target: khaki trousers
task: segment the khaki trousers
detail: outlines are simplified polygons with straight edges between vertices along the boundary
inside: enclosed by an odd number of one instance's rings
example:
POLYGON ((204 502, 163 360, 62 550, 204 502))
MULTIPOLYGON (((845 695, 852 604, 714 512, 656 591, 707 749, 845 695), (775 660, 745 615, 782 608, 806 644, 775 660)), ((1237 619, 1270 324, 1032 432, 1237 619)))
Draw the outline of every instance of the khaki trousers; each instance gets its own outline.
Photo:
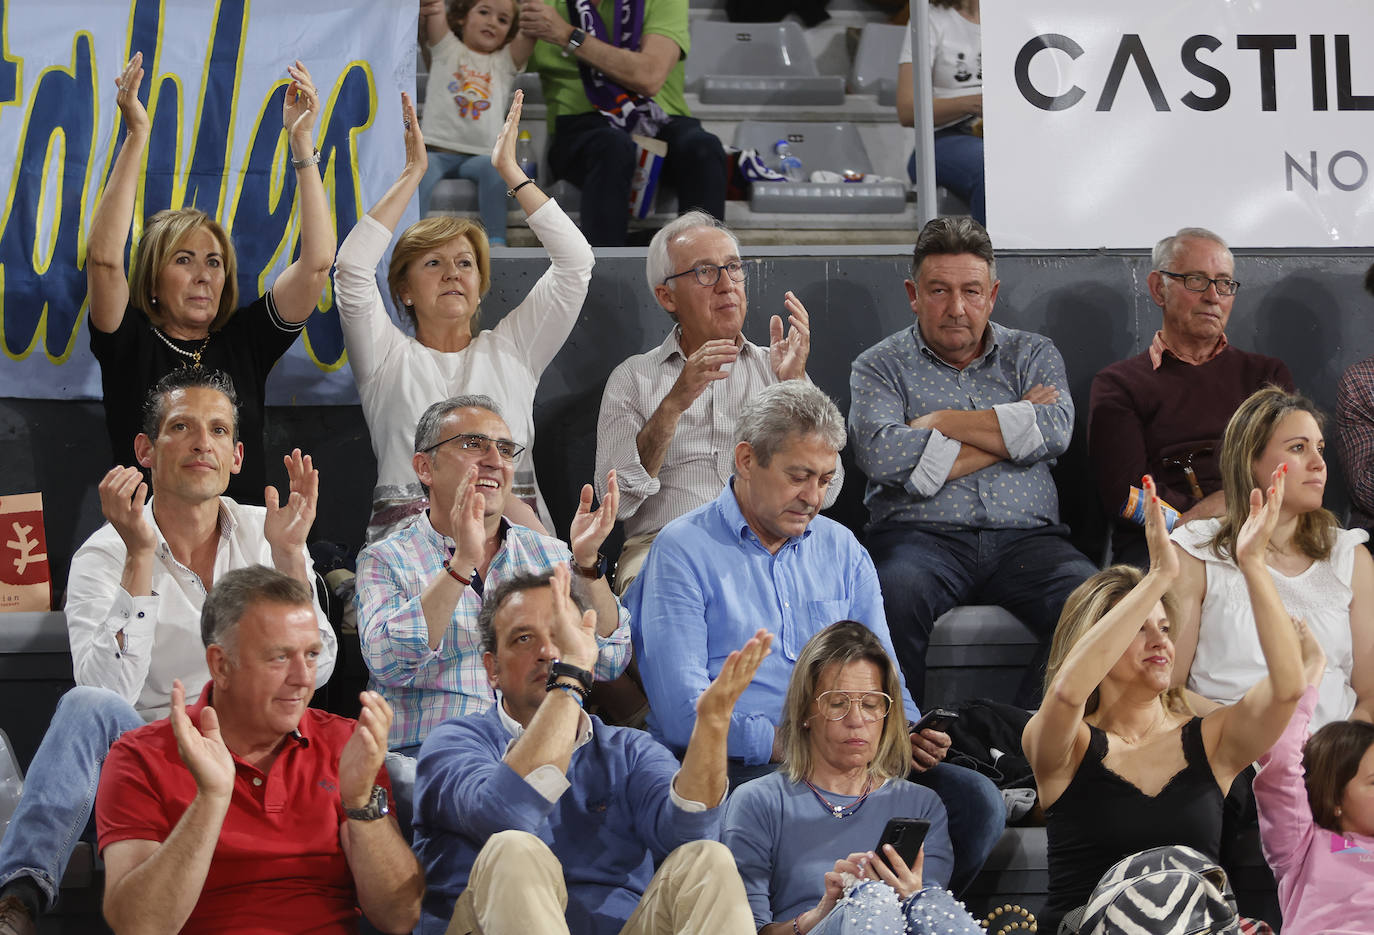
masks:
MULTIPOLYGON (((569 932, 565 916, 567 893, 560 863, 545 843, 525 831, 505 831, 492 836, 476 858, 467 887, 458 900, 446 935, 562 935, 569 932)), ((621 931, 621 935, 754 935, 756 928, 743 886, 730 852, 719 842, 702 840, 685 844, 671 853, 654 876, 635 911, 621 931)))
POLYGON ((629 537, 623 546, 616 565, 614 590, 617 595, 622 595, 641 570, 651 546, 658 533, 656 532, 629 537))

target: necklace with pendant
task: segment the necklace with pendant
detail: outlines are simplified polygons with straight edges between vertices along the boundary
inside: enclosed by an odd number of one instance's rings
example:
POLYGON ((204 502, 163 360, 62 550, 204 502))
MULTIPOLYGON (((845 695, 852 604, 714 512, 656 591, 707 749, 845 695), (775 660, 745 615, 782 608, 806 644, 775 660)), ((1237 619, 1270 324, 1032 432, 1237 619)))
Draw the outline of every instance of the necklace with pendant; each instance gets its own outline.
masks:
POLYGON ((855 801, 847 805, 840 805, 832 802, 813 784, 808 779, 803 781, 834 819, 844 819, 850 817, 857 812, 872 790, 872 779, 870 778, 866 783, 862 792, 855 801))
POLYGON ((202 367, 201 358, 212 336, 208 333, 195 351, 188 351, 175 345, 164 333, 161 329, 154 327, 153 332, 166 346, 176 353, 190 360, 190 365, 183 365, 192 368, 202 367))

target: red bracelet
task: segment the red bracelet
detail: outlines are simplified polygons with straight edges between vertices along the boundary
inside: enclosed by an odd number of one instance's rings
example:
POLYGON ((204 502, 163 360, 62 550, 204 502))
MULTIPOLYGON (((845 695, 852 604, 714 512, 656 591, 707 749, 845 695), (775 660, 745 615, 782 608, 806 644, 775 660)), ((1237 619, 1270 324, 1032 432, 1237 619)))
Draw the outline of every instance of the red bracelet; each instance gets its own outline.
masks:
POLYGON ((442 566, 444 570, 448 575, 461 584, 466 587, 471 585, 471 579, 464 577, 454 570, 451 564, 447 559, 442 566))

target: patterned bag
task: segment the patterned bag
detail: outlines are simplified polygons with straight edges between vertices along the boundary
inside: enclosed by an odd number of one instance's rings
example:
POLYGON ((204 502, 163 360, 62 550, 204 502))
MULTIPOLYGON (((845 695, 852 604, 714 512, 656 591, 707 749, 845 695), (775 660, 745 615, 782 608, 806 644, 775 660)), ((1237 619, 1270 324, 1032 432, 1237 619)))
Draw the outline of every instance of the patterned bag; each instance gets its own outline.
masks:
POLYGON ((1061 922, 1060 933, 1079 935, 1237 935, 1240 931, 1235 899, 1224 870, 1202 853, 1185 846, 1165 846, 1142 851, 1122 859, 1103 875, 1081 914, 1081 921, 1074 925, 1072 920, 1078 910, 1061 922))

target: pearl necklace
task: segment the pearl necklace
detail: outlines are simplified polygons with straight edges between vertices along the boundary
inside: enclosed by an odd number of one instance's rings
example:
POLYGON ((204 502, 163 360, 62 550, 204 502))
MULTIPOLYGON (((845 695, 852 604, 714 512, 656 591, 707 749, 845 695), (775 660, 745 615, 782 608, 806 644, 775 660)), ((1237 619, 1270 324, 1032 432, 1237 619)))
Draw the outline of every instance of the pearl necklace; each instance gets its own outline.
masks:
POLYGON ((862 792, 855 801, 847 805, 840 805, 832 802, 813 784, 808 779, 803 781, 834 819, 844 819, 854 815, 866 799, 872 790, 872 781, 871 776, 866 783, 862 792))
POLYGON ((173 344, 160 328, 153 327, 152 331, 166 346, 176 353, 191 360, 189 367, 198 368, 202 366, 201 359, 203 353, 208 345, 211 335, 207 334, 195 352, 188 351, 173 344))

